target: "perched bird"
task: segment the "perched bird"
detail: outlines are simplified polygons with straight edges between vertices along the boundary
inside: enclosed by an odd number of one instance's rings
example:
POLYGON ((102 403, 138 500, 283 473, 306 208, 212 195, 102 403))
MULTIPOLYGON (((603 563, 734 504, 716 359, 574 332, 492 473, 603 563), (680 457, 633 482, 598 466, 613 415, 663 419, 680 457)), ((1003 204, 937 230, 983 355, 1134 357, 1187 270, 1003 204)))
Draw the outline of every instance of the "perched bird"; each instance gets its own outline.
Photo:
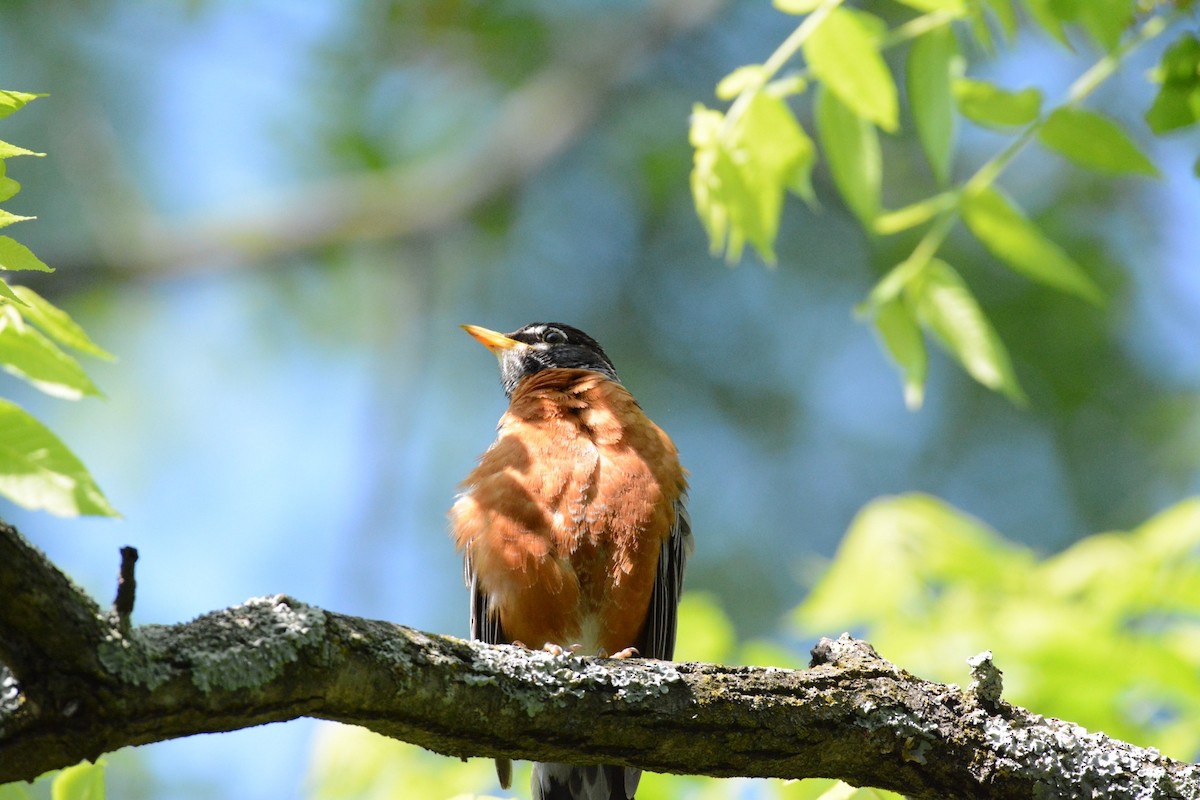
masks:
MULTIPOLYGON (((464 556, 464 575, 471 594, 471 637, 490 643, 520 643, 529 647, 558 646, 586 655, 671 659, 674 651, 677 607, 692 537, 685 505, 686 481, 674 444, 646 415, 618 378, 613 364, 598 343, 582 331, 562 323, 532 323, 506 335, 468 324, 462 327, 496 355, 509 405, 498 425, 498 437, 466 479, 450 513, 455 543, 464 556)), ((634 797, 641 770, 623 767, 534 764, 531 794, 535 800, 627 800, 634 797)), ((505 789, 511 781, 511 762, 497 760, 497 771, 505 789)))

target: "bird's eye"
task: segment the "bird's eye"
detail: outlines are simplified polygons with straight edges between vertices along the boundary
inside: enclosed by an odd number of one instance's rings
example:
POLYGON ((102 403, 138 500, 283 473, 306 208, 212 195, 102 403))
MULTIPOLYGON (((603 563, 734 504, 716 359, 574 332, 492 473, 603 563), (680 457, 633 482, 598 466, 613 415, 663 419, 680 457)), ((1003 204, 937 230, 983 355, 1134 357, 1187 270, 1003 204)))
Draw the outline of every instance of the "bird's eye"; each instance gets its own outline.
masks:
POLYGON ((542 340, 548 344, 563 344, 567 342, 567 336, 562 330, 552 327, 546 329, 542 335, 542 340))

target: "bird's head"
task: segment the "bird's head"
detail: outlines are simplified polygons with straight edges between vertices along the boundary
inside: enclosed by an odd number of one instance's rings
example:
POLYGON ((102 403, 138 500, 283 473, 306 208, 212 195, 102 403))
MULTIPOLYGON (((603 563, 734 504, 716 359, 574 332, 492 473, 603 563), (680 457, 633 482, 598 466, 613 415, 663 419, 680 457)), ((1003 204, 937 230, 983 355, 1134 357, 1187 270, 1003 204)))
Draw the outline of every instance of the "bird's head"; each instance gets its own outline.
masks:
POLYGON ((599 344, 583 331, 562 323, 535 322, 526 325, 511 333, 503 334, 474 325, 462 325, 465 330, 490 350, 498 358, 502 382, 506 395, 510 397, 522 379, 543 370, 557 368, 594 370, 614 380, 618 380, 614 366, 599 344))

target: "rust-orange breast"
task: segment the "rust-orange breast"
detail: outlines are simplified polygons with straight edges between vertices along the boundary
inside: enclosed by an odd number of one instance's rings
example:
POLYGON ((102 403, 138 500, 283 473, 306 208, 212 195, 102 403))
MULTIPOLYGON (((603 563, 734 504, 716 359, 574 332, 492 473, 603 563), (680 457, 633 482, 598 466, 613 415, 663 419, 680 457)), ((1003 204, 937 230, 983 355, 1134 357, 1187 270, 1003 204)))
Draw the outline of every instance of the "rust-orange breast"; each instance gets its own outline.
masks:
POLYGON ((519 385, 499 426, 499 437, 464 483, 464 492, 450 511, 457 548, 465 550, 479 579, 479 587, 508 637, 536 648, 549 641, 565 646, 579 643, 590 653, 600 649, 612 653, 633 645, 643 627, 661 551, 674 523, 675 501, 684 489, 684 478, 673 443, 642 411, 624 386, 590 370, 550 369, 532 375, 519 385))

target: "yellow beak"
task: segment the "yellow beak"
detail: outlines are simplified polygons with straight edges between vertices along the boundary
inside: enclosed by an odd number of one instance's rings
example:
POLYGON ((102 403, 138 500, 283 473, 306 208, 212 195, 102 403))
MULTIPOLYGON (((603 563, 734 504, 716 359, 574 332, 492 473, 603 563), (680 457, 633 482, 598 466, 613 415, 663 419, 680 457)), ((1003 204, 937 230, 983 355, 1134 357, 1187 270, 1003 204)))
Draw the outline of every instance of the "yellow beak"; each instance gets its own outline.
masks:
POLYGON ((474 325, 465 324, 460 326, 468 333, 499 357, 506 351, 518 347, 527 347, 528 345, 498 332, 474 325))

